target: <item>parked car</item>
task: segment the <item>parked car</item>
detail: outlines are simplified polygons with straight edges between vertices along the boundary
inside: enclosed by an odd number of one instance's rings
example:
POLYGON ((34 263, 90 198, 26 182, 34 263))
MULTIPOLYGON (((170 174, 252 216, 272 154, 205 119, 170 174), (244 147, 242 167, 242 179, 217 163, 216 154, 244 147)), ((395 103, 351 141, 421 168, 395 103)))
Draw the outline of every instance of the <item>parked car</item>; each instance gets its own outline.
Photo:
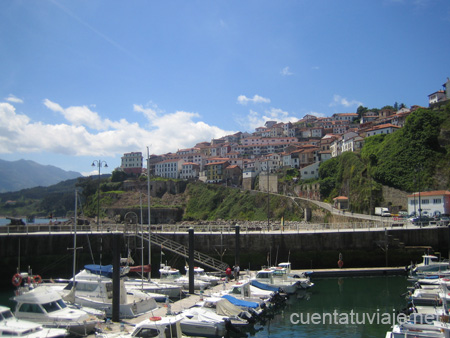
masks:
POLYGON ((450 217, 448 216, 441 216, 437 223, 439 227, 440 226, 448 226, 450 222, 450 217))
POLYGON ((427 226, 431 220, 428 216, 416 216, 418 217, 409 218, 408 220, 413 224, 419 226, 427 226))
POLYGON ((403 218, 407 218, 408 216, 408 215, 407 211, 399 211, 398 216, 398 217, 403 218))

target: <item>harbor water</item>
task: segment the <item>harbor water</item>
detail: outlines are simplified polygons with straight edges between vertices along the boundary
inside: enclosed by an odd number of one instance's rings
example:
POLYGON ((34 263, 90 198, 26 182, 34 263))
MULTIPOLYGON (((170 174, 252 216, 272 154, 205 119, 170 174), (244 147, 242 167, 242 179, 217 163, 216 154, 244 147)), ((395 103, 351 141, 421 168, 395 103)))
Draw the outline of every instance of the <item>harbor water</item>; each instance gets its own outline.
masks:
MULTIPOLYGON (((339 337, 383 338, 392 325, 391 321, 395 319, 396 312, 406 306, 406 301, 403 295, 409 284, 404 276, 395 276, 391 277, 329 278, 312 280, 316 284, 309 291, 300 293, 295 297, 290 298, 285 308, 272 319, 257 327, 257 331, 250 335, 259 338, 268 337, 276 338, 287 337, 328 337, 332 338, 339 337)), ((11 284, 11 289, 0 291, 0 304, 13 307, 14 303, 9 300, 13 295, 13 288, 11 284)))

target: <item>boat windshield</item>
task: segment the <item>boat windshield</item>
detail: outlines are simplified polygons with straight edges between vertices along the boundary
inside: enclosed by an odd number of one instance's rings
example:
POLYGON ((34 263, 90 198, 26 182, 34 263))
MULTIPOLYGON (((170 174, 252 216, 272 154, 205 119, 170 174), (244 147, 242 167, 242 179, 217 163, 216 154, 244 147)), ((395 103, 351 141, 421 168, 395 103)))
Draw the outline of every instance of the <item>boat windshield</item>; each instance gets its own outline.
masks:
POLYGON ((8 319, 13 317, 13 316, 10 310, 6 310, 6 311, 1 312, 0 317, 0 321, 2 321, 4 319, 8 319))
POLYGON ((60 310, 61 309, 58 304, 59 303, 55 301, 47 303, 43 304, 42 303, 43 308, 49 313, 60 310))
POLYGON ((159 333, 159 330, 156 328, 149 328, 143 327, 132 334, 133 337, 149 338, 154 337, 158 337, 159 333))
POLYGON ((178 271, 174 272, 166 273, 162 272, 161 275, 161 279, 177 279, 181 277, 181 273, 178 271))

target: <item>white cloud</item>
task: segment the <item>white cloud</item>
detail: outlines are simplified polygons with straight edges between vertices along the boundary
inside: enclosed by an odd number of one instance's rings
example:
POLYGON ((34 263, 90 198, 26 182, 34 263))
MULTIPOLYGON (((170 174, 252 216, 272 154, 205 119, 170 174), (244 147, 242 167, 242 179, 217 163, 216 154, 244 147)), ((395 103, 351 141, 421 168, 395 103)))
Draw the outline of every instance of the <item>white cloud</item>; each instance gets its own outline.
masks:
POLYGON ((350 100, 350 101, 346 98, 344 98, 339 95, 335 94, 333 98, 333 100, 329 105, 330 107, 334 106, 338 106, 341 105, 347 107, 355 106, 358 107, 362 105, 363 105, 363 103, 359 101, 355 100, 350 100))
POLYGON ((246 131, 253 132, 257 128, 263 126, 268 121, 274 121, 287 123, 288 122, 295 122, 300 119, 296 116, 290 115, 289 113, 278 108, 272 108, 265 111, 261 114, 253 110, 250 110, 249 114, 244 118, 239 119, 238 122, 246 131))
POLYGON ((286 76, 294 75, 293 74, 290 70, 288 66, 286 67, 285 67, 281 70, 280 74, 281 72, 281 75, 286 76))
POLYGON ((270 99, 262 97, 258 95, 254 95, 253 98, 249 98, 244 95, 240 95, 237 99, 237 102, 242 105, 245 105, 250 102, 251 103, 270 103, 270 99))
POLYGON ((45 99, 43 103, 46 107, 55 112, 59 112, 72 124, 78 126, 85 126, 92 129, 97 130, 105 130, 112 126, 114 123, 108 119, 102 120, 98 113, 92 111, 86 106, 73 106, 63 109, 60 105, 49 100, 45 99))
POLYGON ((228 131, 194 120, 199 118, 199 114, 180 111, 170 114, 161 114, 154 110, 134 104, 134 111, 143 113, 152 128, 143 128, 137 123, 122 119, 115 121, 104 119, 97 113, 92 111, 87 106, 73 106, 66 108, 57 103, 46 99, 43 104, 49 109, 66 117, 67 123, 55 124, 45 124, 41 122, 32 122, 28 116, 17 113, 15 108, 11 103, 0 102, 0 153, 7 154, 20 152, 27 153, 49 153, 73 156, 122 156, 125 152, 136 151, 144 151, 146 146, 151 144, 151 153, 159 153, 174 152, 181 148, 191 147, 196 143, 234 133, 234 131, 228 131))
POLYGON ((15 96, 11 94, 5 99, 5 100, 9 102, 16 103, 23 103, 24 101, 22 99, 18 98, 15 96))

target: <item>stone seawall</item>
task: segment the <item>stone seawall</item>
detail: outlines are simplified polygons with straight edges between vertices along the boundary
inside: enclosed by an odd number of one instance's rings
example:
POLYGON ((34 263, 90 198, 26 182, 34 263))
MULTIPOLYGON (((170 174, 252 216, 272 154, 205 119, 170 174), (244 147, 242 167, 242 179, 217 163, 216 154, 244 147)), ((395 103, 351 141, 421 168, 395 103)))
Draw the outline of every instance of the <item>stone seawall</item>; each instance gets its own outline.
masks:
MULTIPOLYGON (((419 262, 423 253, 428 250, 441 253, 443 257, 448 257, 449 245, 449 228, 419 228, 417 229, 395 229, 386 231, 358 231, 291 233, 245 233, 240 235, 240 260, 242 268, 259 269, 262 265, 273 264, 289 260, 295 269, 336 268, 339 255, 341 252, 346 267, 404 266, 412 262, 419 262), (386 238, 389 242, 387 253, 384 246, 386 238)), ((72 273, 73 261, 73 235, 56 233, 51 235, 47 234, 11 235, 0 236, 0 255, 5 273, 0 282, 3 286, 9 283, 20 261, 20 271, 26 271, 29 265, 35 274, 40 274, 43 278, 70 277, 72 273)), ((96 234, 81 234, 77 235, 77 247, 83 247, 77 251, 77 272, 86 264, 112 264, 112 250, 110 233, 96 234)), ((235 259, 235 233, 223 234, 195 233, 195 250, 213 256, 233 266, 235 259)), ((141 249, 141 240, 131 236, 123 236, 121 256, 126 257, 129 248, 136 265, 140 265, 141 249)), ((163 249, 162 261, 180 268, 184 266, 186 259, 163 249)), ((161 258, 161 248, 152 246, 153 274, 156 278, 161 258)), ((188 237, 187 233, 159 234, 184 245, 188 246, 188 237)), ((147 258, 148 244, 144 243, 144 254, 147 258)))

